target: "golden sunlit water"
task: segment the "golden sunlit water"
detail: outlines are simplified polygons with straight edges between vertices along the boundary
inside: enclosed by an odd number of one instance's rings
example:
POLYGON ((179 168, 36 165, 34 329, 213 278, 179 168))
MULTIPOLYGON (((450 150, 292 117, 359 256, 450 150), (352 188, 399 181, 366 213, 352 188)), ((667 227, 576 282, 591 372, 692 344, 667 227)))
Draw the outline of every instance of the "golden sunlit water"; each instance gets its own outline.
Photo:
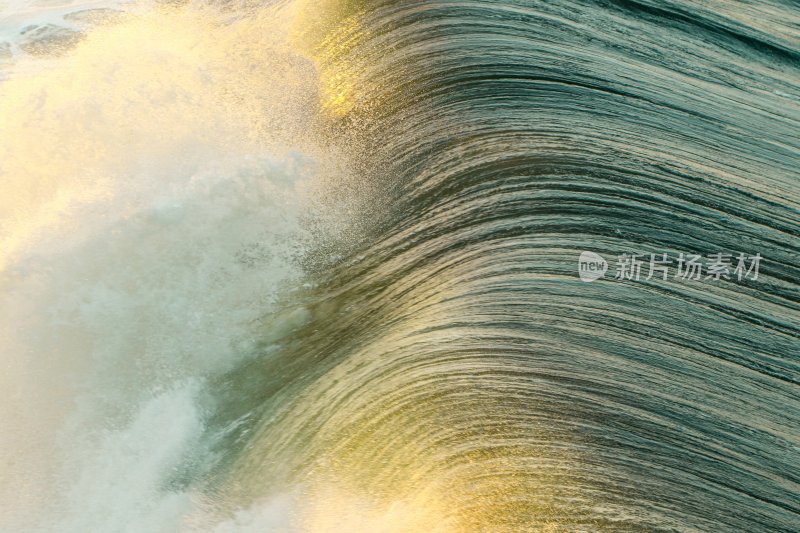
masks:
POLYGON ((0 7, 0 532, 418 533, 632 531, 794 532, 798 521, 798 291, 798 126, 800 122, 798 12, 783 2, 608 2, 575 0, 154 2, 8 0, 0 7), (610 257, 635 252, 760 253, 766 259, 759 280, 604 279, 584 283, 575 268, 581 252, 610 257))

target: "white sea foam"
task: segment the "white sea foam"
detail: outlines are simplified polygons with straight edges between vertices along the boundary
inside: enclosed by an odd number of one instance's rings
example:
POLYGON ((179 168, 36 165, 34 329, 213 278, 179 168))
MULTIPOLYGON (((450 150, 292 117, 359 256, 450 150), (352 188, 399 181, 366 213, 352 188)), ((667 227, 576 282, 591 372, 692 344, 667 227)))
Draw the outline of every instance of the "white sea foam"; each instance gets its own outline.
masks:
MULTIPOLYGON (((314 66, 286 46, 286 22, 280 14, 255 12, 239 19, 192 7, 141 13, 112 28, 92 30, 75 50, 47 64, 24 58, 26 74, 0 83, 0 334, 3 371, 0 375, 0 465, 0 530, 85 531, 175 531, 194 506, 192 490, 175 481, 187 462, 200 461, 204 414, 197 400, 205 380, 252 356, 260 318, 268 314, 284 290, 303 276, 295 260, 308 239, 300 219, 309 215, 315 181, 325 173, 331 156, 306 135, 317 104, 314 66)), ((299 323, 296 312, 283 327, 291 329, 299 323)), ((3 13, 22 12, 17 5, 5 5, 3 13)))

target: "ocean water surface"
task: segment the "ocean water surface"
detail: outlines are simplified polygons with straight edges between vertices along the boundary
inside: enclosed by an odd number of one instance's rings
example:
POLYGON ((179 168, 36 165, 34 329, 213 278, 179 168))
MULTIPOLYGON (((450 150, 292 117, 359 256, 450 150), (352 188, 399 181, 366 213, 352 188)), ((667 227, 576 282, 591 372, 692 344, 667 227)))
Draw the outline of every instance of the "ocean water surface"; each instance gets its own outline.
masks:
POLYGON ((432 532, 800 532, 800 6, 790 0, 342 0, 230 1, 0 0, 0 532, 251 532, 423 533, 432 532))

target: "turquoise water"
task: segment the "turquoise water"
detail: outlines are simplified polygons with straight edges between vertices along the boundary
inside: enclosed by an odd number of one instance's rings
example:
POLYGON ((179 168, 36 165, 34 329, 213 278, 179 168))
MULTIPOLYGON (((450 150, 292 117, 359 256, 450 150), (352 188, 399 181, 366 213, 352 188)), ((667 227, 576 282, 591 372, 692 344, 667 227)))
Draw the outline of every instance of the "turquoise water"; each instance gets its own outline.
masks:
MULTIPOLYGON (((34 393, 55 372, 71 374, 66 390, 30 407, 32 417, 70 401, 47 422, 53 444, 11 474, 27 487, 7 521, 49 531, 673 531, 788 532, 800 530, 800 267, 800 184, 800 8, 788 1, 468 1, 285 3, 275 7, 188 5, 106 29, 110 34, 85 42, 0 94, 15 118, 37 109, 53 142, 80 131, 69 155, 29 155, 30 142, 2 145, 0 154, 23 154, 0 170, 60 189, 62 180, 75 180, 62 207, 24 226, 29 207, 14 213, 5 265, 8 318, 24 313, 23 327, 2 332, 16 357, 34 353, 37 371, 17 396, 34 393), (695 279, 647 277, 650 255, 731 254, 729 279, 695 279), (580 279, 578 257, 588 250, 608 261, 607 275, 588 284, 580 279), (644 262, 641 279, 614 279, 620 256, 635 254, 644 262), (757 279, 733 273, 739 253, 762 257, 757 279), (60 75, 87 81, 64 96, 60 75), (35 498, 50 486, 53 511, 35 498), (24 94, 47 94, 41 107, 24 94), (42 156, 55 163, 29 171, 42 156)), ((0 132, 25 139, 41 135, 23 119, 0 121, 0 132)), ((18 450, 43 430, 20 423, 23 437, 7 449, 18 450)), ((31 188, 23 200, 38 206, 42 188, 31 188)))

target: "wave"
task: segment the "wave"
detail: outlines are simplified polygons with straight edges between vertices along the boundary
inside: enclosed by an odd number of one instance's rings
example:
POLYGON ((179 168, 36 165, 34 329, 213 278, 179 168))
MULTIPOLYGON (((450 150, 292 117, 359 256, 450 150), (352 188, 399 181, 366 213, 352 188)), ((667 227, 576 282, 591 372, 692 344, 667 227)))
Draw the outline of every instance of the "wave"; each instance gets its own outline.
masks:
POLYGON ((42 526, 75 531, 793 531, 798 520, 800 447, 798 238, 800 194, 796 172, 800 110, 797 11, 789 2, 501 1, 356 2, 343 0, 213 8, 190 4, 93 33, 53 68, 0 85, 0 102, 16 111, 0 115, 1 153, 0 174, 18 176, 23 199, 0 203, 15 221, 5 249, 5 286, 14 289, 3 314, 28 317, 3 332, 20 367, 10 373, 22 406, 68 371, 77 372, 76 388, 27 406, 36 425, 21 422, 20 443, 70 420, 60 437, 69 460, 53 489, 65 502, 42 526), (626 254, 761 254, 758 280, 604 279, 587 284, 578 276, 578 257, 587 249, 612 260, 626 254), (40 168, 36 148, 75 136, 82 141, 40 168), (86 408, 59 412, 65 395, 86 408), (40 208, 44 190, 57 208, 40 208))

